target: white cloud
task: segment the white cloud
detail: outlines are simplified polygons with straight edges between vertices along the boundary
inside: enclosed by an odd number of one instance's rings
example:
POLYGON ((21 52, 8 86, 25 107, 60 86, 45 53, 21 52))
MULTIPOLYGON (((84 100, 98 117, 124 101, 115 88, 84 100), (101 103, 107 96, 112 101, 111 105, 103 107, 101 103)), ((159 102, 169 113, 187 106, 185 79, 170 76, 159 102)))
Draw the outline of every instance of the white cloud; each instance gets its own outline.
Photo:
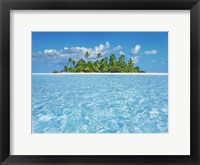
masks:
POLYGON ((109 48, 110 46, 110 44, 107 40, 106 44, 106 48, 109 48))
POLYGON ((149 55, 154 55, 158 53, 158 51, 154 49, 152 50, 148 50, 144 52, 144 54, 149 55))
POLYGON ((91 59, 92 58, 95 58, 99 52, 100 53, 103 55, 107 53, 109 51, 110 43, 108 41, 104 44, 106 45, 102 44, 99 45, 94 47, 94 49, 91 49, 91 48, 88 50, 87 50, 90 54, 91 59))
POLYGON ((119 51, 120 56, 121 55, 125 55, 125 52, 121 51, 119 51))
POLYGON ((55 55, 59 54, 59 51, 58 51, 54 49, 47 49, 43 51, 45 53, 43 54, 50 55, 55 55))
POLYGON ((140 51, 141 47, 138 43, 132 50, 132 53, 135 54, 136 54, 140 51))
POLYGON ((34 57, 35 56, 36 57, 43 54, 43 52, 41 51, 37 51, 39 52, 32 52, 32 56, 34 57))
POLYGON ((100 44, 100 45, 95 47, 95 51, 98 52, 103 52, 101 51, 105 50, 106 47, 102 44, 100 44))
POLYGON ((115 49, 114 47, 112 51, 118 51, 122 49, 122 47, 123 46, 119 45, 115 47, 115 49))
POLYGON ((72 53, 73 51, 80 52, 81 52, 85 54, 88 50, 89 51, 91 50, 85 47, 74 47, 76 48, 72 49, 72 53))
POLYGON ((139 56, 134 56, 136 57, 131 57, 132 62, 136 64, 136 62, 137 64, 139 60, 139 56))
POLYGON ((81 59, 79 58, 85 59, 85 53, 88 51, 90 54, 90 59, 95 59, 97 58, 97 54, 100 53, 103 55, 105 55, 113 53, 116 51, 120 51, 122 48, 121 44, 117 46, 112 49, 110 49, 110 44, 108 41, 104 44, 98 44, 100 45, 93 47, 95 48, 79 47, 80 46, 72 47, 65 47, 62 49, 57 50, 55 49, 48 49, 41 51, 36 52, 32 52, 33 63, 34 62, 44 64, 44 63, 53 64, 66 64, 67 59, 71 57, 71 58, 75 60, 75 61, 81 59))

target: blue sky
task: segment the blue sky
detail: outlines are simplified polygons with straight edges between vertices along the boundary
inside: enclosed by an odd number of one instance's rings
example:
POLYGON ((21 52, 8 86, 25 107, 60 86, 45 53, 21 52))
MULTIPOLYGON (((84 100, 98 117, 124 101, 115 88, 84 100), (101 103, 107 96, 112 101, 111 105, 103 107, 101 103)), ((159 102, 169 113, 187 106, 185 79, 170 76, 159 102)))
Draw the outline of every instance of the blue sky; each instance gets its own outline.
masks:
POLYGON ((139 66, 141 70, 147 72, 151 72, 168 73, 168 32, 32 32, 32 73, 38 73, 51 72, 54 70, 61 70, 64 65, 68 65, 68 58, 70 57, 76 61, 77 60, 84 57, 86 51, 90 51, 90 60, 96 60, 96 53, 100 53, 105 57, 109 57, 113 52, 117 58, 122 54, 124 54, 127 62, 130 58, 134 61, 134 66, 139 66))

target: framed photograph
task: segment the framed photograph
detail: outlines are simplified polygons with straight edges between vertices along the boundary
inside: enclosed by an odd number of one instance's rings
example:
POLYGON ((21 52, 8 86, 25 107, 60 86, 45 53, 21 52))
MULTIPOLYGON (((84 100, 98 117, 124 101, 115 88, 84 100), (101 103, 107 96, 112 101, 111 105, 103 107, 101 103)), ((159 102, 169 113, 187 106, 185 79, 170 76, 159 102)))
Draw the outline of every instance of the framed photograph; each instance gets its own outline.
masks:
POLYGON ((0 61, 1 91, 0 100, 0 120, 1 144, 0 157, 1 164, 73 164, 152 164, 156 163, 163 164, 199 164, 199 140, 200 136, 199 125, 200 116, 199 109, 199 93, 198 89, 199 73, 199 16, 200 4, 198 0, 151 1, 125 0, 72 1, 68 0, 57 1, 53 0, 1 0, 0 6, 1 12, 0 18, 1 32, 0 48, 1 52, 0 61))

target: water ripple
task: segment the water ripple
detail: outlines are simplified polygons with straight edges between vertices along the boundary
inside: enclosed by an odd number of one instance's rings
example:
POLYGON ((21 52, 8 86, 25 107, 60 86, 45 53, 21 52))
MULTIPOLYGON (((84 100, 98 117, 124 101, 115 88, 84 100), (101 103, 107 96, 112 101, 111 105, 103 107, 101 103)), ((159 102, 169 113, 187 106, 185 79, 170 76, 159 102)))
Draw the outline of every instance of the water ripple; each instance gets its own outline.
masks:
POLYGON ((115 76, 109 75, 61 75, 57 76, 51 75, 32 75, 32 132, 35 133, 164 133, 168 132, 168 76, 149 76, 119 75, 115 76))

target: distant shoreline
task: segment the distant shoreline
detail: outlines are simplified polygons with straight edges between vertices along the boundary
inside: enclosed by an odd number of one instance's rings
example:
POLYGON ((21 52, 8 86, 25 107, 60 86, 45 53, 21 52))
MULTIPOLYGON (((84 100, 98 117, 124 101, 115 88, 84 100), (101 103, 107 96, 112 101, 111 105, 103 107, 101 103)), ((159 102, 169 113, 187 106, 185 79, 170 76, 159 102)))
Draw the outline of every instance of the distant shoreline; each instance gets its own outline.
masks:
POLYGON ((32 75, 168 75, 168 73, 82 73, 78 72, 80 73, 32 73, 32 75))

